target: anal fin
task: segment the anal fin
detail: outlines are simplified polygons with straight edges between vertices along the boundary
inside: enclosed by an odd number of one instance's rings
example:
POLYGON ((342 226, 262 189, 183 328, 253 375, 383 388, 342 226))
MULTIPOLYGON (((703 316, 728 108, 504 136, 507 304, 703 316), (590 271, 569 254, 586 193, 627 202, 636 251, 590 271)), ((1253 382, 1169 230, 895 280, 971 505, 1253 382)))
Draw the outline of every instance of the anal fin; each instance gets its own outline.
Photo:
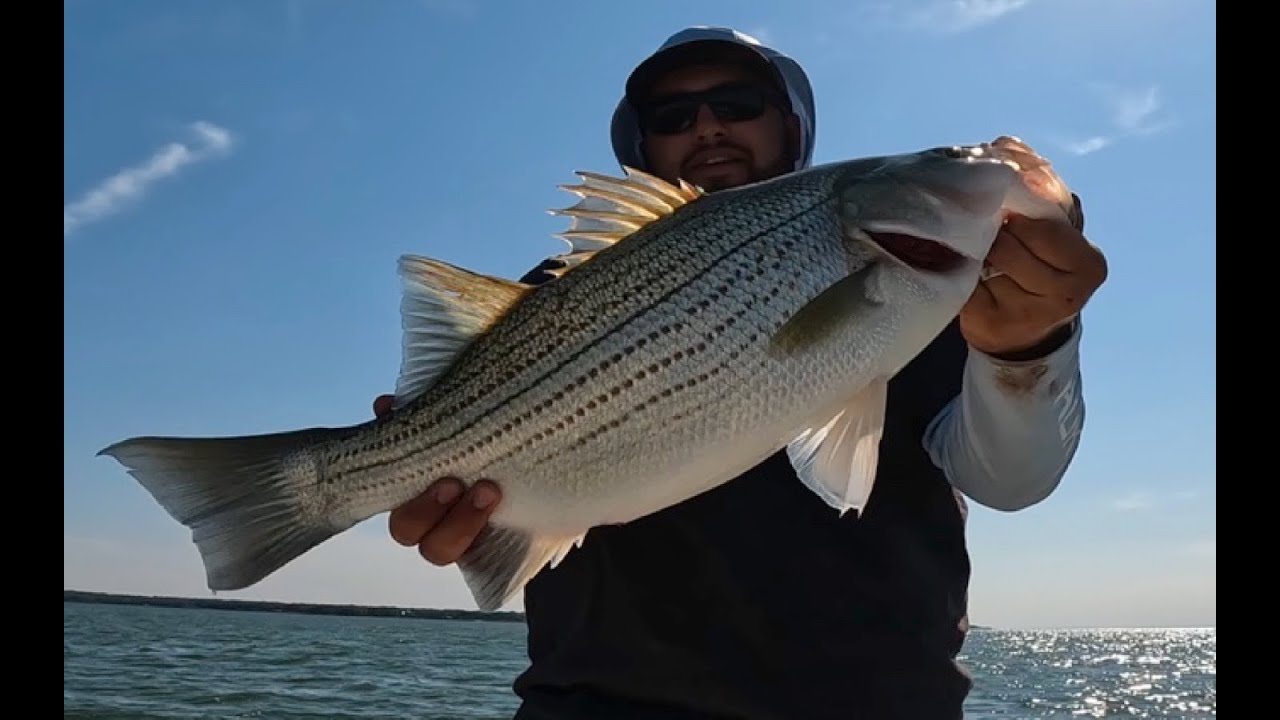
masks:
POLYGON ((585 535, 570 537, 540 537, 524 531, 491 525, 485 527, 457 563, 480 610, 495 611, 503 606, 546 566, 556 567, 574 546, 581 546, 585 535))
POLYGON ((876 478, 887 396, 887 379, 877 378, 852 398, 838 413, 822 426, 807 429, 787 446, 788 456, 802 483, 842 515, 850 509, 860 512, 865 508, 876 478))

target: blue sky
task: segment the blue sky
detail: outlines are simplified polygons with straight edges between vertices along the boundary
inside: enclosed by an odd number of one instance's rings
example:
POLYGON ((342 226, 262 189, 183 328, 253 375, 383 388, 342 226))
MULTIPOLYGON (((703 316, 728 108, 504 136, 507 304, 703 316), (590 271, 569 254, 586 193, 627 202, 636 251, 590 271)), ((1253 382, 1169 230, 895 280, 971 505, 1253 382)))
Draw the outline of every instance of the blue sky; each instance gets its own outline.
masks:
MULTIPOLYGON (((1082 354, 1089 414, 1080 452, 1059 490, 1042 504, 1014 515, 971 507, 972 620, 1002 627, 1216 625, 1216 62, 1214 3, 1185 0, 972 0, 968 2, 755 2, 557 3, 499 3, 480 0, 270 0, 202 2, 65 1, 64 274, 64 587, 207 597, 197 552, 182 529, 114 462, 93 454, 108 443, 137 434, 234 435, 365 421, 375 396, 393 389, 400 360, 398 255, 414 252, 512 278, 564 246, 551 235, 566 225, 544 211, 574 201, 555 186, 575 181, 574 170, 616 171, 606 127, 625 74, 671 32, 690 24, 733 25, 792 54, 810 72, 818 102, 817 162, 1016 134, 1050 157, 1085 204, 1089 237, 1107 252, 1111 276, 1086 309, 1082 354)), ((236 598, 474 608, 455 568, 435 569, 391 541, 380 516, 325 544, 236 598)))

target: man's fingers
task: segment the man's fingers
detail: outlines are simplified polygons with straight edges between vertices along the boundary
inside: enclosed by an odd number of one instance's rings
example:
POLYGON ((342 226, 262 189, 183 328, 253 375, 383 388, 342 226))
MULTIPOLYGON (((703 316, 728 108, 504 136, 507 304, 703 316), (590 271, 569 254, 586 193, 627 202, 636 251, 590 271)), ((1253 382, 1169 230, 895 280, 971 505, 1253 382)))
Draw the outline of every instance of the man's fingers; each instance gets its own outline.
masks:
POLYGON ((1011 234, 1039 260, 1061 271, 1069 273, 1093 263, 1100 251, 1085 239, 1079 230, 1054 220, 1013 215, 1001 230, 1011 234))
POLYGON ((1006 229, 999 233, 987 257, 988 264, 995 270, 1002 272, 1005 278, 1013 282, 1027 293, 1034 295, 1049 295, 1062 286, 1068 277, 1067 273, 1045 262, 1034 254, 1013 232, 1006 229))
POLYGON ((426 533, 419 544, 419 551, 423 558, 436 565, 446 565, 456 562, 472 544, 485 526, 500 498, 500 491, 491 482, 479 481, 450 509, 442 520, 426 533))
POLYGON ((441 521, 463 493, 463 485, 456 480, 446 478, 435 483, 428 490, 409 502, 392 510, 389 519, 389 531, 396 542, 407 547, 418 545, 431 530, 441 521))
POLYGON ((391 412, 394 400, 394 395, 381 395, 374 400, 373 405, 373 411, 376 417, 381 417, 391 412))
POLYGON ((992 309, 999 308, 1002 313, 1007 314, 1011 308, 1020 307, 1028 308, 1037 301, 1038 296, 1022 287, 1020 283, 1006 274, 994 277, 978 284, 987 291, 991 301, 992 309))
POLYGON ((995 298, 988 286, 990 281, 984 281, 977 284, 970 298, 961 310, 961 315, 979 317, 988 315, 994 311, 996 302, 995 298))

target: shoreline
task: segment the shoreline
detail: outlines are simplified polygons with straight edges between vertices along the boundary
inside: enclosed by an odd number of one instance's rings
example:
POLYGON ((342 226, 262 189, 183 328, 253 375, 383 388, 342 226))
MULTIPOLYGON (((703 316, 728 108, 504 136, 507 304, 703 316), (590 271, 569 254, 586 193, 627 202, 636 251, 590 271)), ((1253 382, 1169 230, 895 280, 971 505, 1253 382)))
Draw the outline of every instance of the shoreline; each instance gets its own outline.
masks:
MULTIPOLYGON (((64 589, 64 603, 108 604, 179 608, 190 608, 313 615, 508 622, 523 623, 526 615, 520 611, 505 611, 487 612, 476 610, 330 604, 259 600, 251 600, 140 595, 64 589)), ((1194 626, 1131 626, 1101 627, 1070 626, 1023 628, 1001 628, 971 623, 968 630, 977 632, 1008 631, 1136 630, 1216 630, 1216 625, 1194 626)))
POLYGON ((515 611, 487 612, 476 610, 347 605, 275 601, 136 595, 64 589, 64 603, 136 605, 158 607, 213 609, 217 610, 267 612, 314 615, 382 617, 511 622, 524 622, 524 613, 515 611))

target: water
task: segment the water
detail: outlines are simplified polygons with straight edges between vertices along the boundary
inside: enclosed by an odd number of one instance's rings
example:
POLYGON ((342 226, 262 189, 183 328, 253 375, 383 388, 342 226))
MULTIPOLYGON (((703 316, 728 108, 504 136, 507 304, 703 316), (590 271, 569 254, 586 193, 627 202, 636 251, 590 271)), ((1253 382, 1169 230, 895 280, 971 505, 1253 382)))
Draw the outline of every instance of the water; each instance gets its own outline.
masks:
MULTIPOLYGON (((166 718, 441 718, 471 720, 510 718, 517 705, 510 684, 526 665, 524 625, 517 623, 352 617, 64 603, 64 718, 166 718)), ((1216 718, 1216 630, 1086 630, 1019 632, 978 629, 971 633, 962 659, 976 679, 966 708, 966 718, 1216 718)))

